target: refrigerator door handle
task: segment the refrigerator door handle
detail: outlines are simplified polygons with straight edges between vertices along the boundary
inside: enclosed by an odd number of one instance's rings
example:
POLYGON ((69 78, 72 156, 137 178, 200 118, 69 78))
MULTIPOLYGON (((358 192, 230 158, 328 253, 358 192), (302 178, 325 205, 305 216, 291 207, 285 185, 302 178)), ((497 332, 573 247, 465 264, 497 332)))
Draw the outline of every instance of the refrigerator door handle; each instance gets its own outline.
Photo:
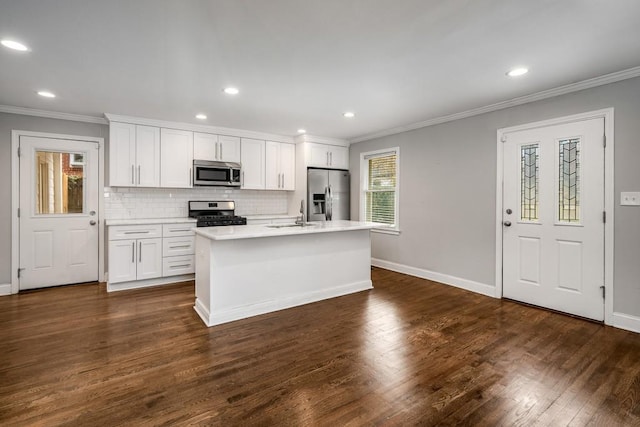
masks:
POLYGON ((326 202, 328 206, 327 208, 328 214, 328 218, 326 218, 330 221, 332 220, 333 200, 331 186, 330 184, 328 187, 328 198, 327 202, 326 202))
POLYGON ((325 220, 329 220, 329 188, 327 187, 325 187, 325 199, 324 197, 325 203, 325 220))

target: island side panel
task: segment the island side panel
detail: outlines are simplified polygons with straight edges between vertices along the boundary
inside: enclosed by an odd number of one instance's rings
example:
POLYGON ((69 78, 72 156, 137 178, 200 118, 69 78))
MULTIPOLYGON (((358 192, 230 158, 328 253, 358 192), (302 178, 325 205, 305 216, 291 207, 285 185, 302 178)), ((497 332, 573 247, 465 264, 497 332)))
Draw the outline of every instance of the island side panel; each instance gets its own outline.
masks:
MULTIPOLYGON (((209 326, 368 289, 372 288, 370 266, 371 259, 370 230, 354 230, 326 233, 318 233, 230 240, 213 240, 210 244, 209 269, 209 322, 205 321, 209 326)), ((208 279, 198 277, 199 265, 196 274, 196 294, 200 300, 199 287, 208 279)))
POLYGON ((195 292, 196 299, 194 309, 206 324, 208 324, 211 310, 211 280, 210 269, 211 247, 212 241, 207 238, 196 234, 196 258, 195 265, 196 269, 195 292))

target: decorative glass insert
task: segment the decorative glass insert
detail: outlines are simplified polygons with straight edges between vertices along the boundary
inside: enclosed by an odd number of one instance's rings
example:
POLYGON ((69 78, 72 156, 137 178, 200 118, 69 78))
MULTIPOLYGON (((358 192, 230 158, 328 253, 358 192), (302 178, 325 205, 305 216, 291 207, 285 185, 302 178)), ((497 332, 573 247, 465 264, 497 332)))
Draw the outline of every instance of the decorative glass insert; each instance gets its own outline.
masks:
POLYGON ((539 209, 539 145, 538 143, 521 146, 521 207, 520 212, 521 220, 526 221, 536 221, 539 219, 538 215, 539 209))
POLYGON ((36 215, 82 213, 85 199, 84 185, 85 169, 83 153, 37 151, 35 157, 35 179, 36 215))
POLYGON ((559 140, 559 185, 558 190, 559 194, 558 203, 558 221, 563 222, 576 223, 580 221, 580 139, 577 138, 559 140))

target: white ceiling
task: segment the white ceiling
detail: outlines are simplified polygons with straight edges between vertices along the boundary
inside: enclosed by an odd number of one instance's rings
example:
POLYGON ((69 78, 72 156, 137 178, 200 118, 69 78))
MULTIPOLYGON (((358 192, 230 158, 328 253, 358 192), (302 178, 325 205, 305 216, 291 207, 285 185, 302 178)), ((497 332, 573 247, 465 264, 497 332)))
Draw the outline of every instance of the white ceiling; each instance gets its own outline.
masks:
POLYGON ((640 65, 640 0, 341 0, 0 0, 0 37, 21 40, 32 49, 27 54, 0 48, 0 104, 101 117, 105 112, 181 122, 204 124, 193 116, 201 111, 209 116, 206 124, 293 136, 301 126, 314 135, 350 139, 515 98, 640 65), (518 79, 506 78, 505 71, 518 64, 530 67, 530 73, 518 79), (58 94, 56 99, 42 99, 34 92, 46 88, 58 94), (242 93, 232 98, 221 91, 227 85, 237 86, 242 93), (355 119, 344 119, 343 111, 355 111, 355 119))

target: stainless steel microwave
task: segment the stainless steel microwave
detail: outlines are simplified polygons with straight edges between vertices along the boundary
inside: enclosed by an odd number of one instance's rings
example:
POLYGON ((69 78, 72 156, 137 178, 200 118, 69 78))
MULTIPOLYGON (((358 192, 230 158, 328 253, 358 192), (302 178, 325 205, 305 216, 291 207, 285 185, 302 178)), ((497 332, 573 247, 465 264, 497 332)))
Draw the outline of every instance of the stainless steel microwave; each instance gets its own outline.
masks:
POLYGON ((237 163, 200 160, 194 160, 193 165, 193 184, 196 186, 216 186, 239 187, 241 184, 241 165, 237 163))

